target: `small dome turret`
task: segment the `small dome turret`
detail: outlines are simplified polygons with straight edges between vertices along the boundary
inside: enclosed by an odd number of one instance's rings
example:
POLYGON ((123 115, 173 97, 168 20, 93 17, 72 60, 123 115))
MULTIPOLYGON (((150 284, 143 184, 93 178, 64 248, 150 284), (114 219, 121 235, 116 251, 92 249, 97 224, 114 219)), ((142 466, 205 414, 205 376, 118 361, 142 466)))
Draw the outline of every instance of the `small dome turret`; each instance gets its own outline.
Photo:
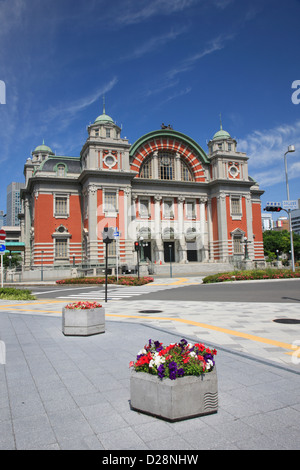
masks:
POLYGON ((54 153, 50 147, 46 145, 45 144, 43 139, 43 144, 36 147, 32 154, 37 154, 42 153, 52 155, 54 155, 54 153))

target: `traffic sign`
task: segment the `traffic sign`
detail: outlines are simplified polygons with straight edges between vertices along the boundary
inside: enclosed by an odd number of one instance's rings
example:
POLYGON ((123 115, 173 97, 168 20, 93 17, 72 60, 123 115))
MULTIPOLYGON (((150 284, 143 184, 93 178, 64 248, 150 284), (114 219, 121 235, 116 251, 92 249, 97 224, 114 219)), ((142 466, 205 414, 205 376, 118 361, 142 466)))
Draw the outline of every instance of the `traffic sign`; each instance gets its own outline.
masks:
POLYGON ((6 249, 6 245, 1 244, 0 247, 0 252, 4 252, 6 249))
POLYGON ((114 232, 114 237, 117 238, 120 236, 120 233, 117 229, 117 227, 114 232))
POLYGON ((267 201, 266 206, 275 207, 281 207, 281 203, 279 202, 268 202, 267 201))
POLYGON ((296 200, 291 200, 289 201, 283 201, 282 206, 285 209, 289 210, 293 210, 298 209, 298 201, 296 200))
POLYGON ((0 241, 2 241, 6 239, 6 233, 2 228, 0 231, 0 241))

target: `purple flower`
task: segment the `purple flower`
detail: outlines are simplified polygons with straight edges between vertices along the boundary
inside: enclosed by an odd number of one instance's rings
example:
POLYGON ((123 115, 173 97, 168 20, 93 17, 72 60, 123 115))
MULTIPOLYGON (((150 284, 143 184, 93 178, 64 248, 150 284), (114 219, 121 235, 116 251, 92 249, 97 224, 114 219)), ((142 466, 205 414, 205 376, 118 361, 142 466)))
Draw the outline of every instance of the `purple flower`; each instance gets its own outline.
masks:
POLYGON ((158 367, 157 372, 158 370, 158 376, 162 379, 165 375, 165 369, 163 364, 162 364, 158 367))
POLYGON ((163 348, 163 347, 159 341, 155 341, 154 344, 157 352, 161 351, 163 348))
POLYGON ((171 361, 169 364, 169 377, 171 380, 175 380, 177 375, 177 365, 175 361, 171 361))

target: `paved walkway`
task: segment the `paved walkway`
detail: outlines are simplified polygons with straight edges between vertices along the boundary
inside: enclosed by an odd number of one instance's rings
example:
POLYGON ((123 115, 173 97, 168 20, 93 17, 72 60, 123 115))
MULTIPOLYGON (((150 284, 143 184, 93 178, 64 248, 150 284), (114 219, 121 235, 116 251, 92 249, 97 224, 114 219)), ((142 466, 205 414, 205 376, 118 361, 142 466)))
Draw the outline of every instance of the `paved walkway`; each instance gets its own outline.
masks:
MULTIPOLYGON (((0 345, 4 364, 0 364, 0 449, 58 449, 145 450, 150 454, 155 450, 196 451, 206 449, 300 449, 300 358, 297 353, 300 346, 300 325, 274 323, 275 318, 299 318, 299 304, 281 304, 139 301, 138 297, 133 302, 109 301, 106 305, 106 330, 104 334, 90 337, 65 337, 61 331, 61 310, 66 301, 0 301, 0 345), (180 340, 182 337, 203 342, 218 349, 217 366, 219 386, 219 409, 218 414, 171 423, 130 410, 129 373, 128 362, 134 360, 138 351, 151 339, 168 343, 180 340), (6 362, 3 355, 4 344, 6 352, 6 362)), ((168 279, 158 279, 156 283, 169 283, 168 279)))

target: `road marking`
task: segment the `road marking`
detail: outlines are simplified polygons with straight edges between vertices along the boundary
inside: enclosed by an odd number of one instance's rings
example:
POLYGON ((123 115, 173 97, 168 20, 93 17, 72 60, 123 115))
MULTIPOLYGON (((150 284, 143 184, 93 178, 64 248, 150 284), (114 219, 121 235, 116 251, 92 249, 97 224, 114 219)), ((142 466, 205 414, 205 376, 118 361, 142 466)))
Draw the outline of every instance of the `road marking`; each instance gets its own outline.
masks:
POLYGON ((59 289, 43 292, 35 292, 31 294, 33 295, 41 295, 55 292, 64 291, 74 290, 87 289, 95 288, 94 284, 93 286, 76 287, 72 288, 70 287, 63 289, 59 289))
MULTIPOLYGON (((266 344, 277 347, 294 351, 295 350, 295 346, 291 344, 282 342, 275 340, 233 330, 225 328, 185 319, 168 317, 163 317, 155 316, 155 317, 135 315, 119 314, 110 314, 106 313, 106 317, 114 317, 125 318, 149 320, 162 321, 171 321, 199 327, 204 329, 216 331, 238 337, 261 343, 266 344)), ((52 311, 54 312, 35 310, 33 313, 32 309, 27 309, 28 306, 33 305, 37 306, 37 303, 31 303, 27 304, 6 305, 1 307, 9 310, 16 307, 22 308, 21 312, 29 311, 34 314, 37 313, 44 313, 61 314, 61 311, 52 311)), ((48 301, 39 301, 38 304, 49 303, 65 303, 65 301, 61 301, 55 300, 51 301, 47 300, 48 301)))
POLYGON ((131 315, 109 314, 105 315, 110 316, 128 318, 133 318, 153 320, 172 321, 191 325, 228 334, 239 337, 251 340, 252 341, 259 342, 286 349, 294 350, 295 348, 293 345, 266 338, 260 337, 250 334, 244 333, 229 329, 206 324, 190 320, 183 319, 177 318, 163 317, 135 316, 131 315))

